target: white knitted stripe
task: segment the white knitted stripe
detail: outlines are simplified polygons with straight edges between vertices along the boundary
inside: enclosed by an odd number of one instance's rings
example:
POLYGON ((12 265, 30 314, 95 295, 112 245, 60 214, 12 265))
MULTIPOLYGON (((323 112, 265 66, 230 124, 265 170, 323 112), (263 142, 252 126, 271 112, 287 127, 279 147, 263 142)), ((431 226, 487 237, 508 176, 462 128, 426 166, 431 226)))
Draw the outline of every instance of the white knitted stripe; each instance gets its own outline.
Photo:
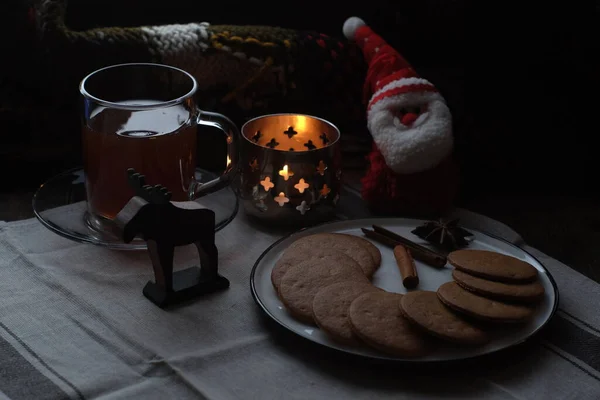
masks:
POLYGON ((412 107, 431 101, 440 101, 445 103, 444 98, 437 92, 424 92, 419 91, 415 92, 410 92, 404 93, 390 97, 385 97, 370 106, 367 112, 367 118, 370 118, 382 110, 388 108, 393 105, 395 108, 412 107))
POLYGON ((202 23, 176 24, 156 26, 141 27, 142 32, 148 36, 150 42, 158 49, 158 53, 162 56, 174 56, 186 52, 195 50, 200 51, 207 49, 209 46, 209 23, 204 22, 202 23))
POLYGON ((386 85, 380 89, 376 91, 375 95, 388 90, 404 86, 422 84, 429 85, 433 86, 434 85, 425 79, 417 77, 411 77, 407 78, 401 78, 397 80, 391 82, 386 85))
POLYGON ((384 86, 375 92, 372 96, 370 102, 376 97, 380 94, 386 91, 397 88, 410 85, 420 85, 420 84, 433 86, 433 84, 426 80, 422 78, 414 77, 407 78, 402 78, 398 80, 393 81, 384 86))

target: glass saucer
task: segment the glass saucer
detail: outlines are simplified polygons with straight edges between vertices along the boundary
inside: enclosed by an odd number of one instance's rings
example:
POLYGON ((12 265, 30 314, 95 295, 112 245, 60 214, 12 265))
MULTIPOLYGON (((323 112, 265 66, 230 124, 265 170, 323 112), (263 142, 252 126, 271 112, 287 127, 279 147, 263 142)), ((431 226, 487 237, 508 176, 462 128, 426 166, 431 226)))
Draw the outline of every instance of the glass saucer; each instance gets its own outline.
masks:
MULTIPOLYGON (((89 243, 114 249, 125 250, 137 250, 146 249, 146 243, 142 240, 137 238, 127 244, 115 235, 95 230, 89 225, 87 215, 87 204, 83 169, 77 168, 64 172, 51 178, 36 191, 32 203, 35 215, 43 225, 52 231, 66 238, 83 243, 89 243)), ((235 218, 238 210, 238 200, 231 186, 222 190, 206 195, 194 201, 193 208, 199 206, 213 210, 216 215, 216 225, 215 230, 219 231, 235 218)), ((206 182, 215 178, 215 174, 197 168, 196 179, 200 182, 206 182)), ((181 203, 183 207, 190 208, 185 203, 181 203)))

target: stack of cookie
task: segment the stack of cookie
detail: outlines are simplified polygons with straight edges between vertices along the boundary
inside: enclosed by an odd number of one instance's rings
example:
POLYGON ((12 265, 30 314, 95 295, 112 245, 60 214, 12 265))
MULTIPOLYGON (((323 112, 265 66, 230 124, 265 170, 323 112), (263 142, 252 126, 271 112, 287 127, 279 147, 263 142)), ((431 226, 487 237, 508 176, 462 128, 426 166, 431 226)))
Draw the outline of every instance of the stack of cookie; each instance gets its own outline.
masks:
POLYGON ((271 274, 271 281, 280 298, 292 316, 304 322, 317 324, 334 339, 346 343, 356 343, 356 339, 351 331, 348 319, 348 309, 352 301, 362 293, 382 290, 372 285, 370 280, 381 264, 381 253, 372 243, 365 239, 357 236, 333 233, 320 233, 304 237, 292 243, 275 265, 271 274))
POLYGON ((454 266, 453 277, 459 286, 465 290, 490 299, 514 303, 531 304, 538 302, 544 295, 544 288, 538 279, 538 271, 531 265, 521 260, 495 252, 479 250, 458 250, 449 254, 448 261, 454 266))
POLYGON ((538 272, 533 266, 521 260, 495 252, 479 250, 460 250, 449 253, 448 262, 455 267, 452 274, 454 280, 441 285, 436 292, 426 291, 416 291, 406 294, 400 302, 401 310, 404 316, 424 331, 438 338, 459 344, 474 345, 485 344, 489 339, 489 334, 499 324, 504 324, 525 322, 531 318, 534 312, 534 304, 543 298, 544 288, 538 279, 538 272))
POLYGON ((453 275, 454 282, 449 282, 441 286, 438 290, 438 296, 443 303, 454 311, 478 320, 501 323, 524 322, 531 318, 534 310, 532 305, 541 300, 545 293, 544 288, 538 278, 538 271, 533 266, 519 259, 494 252, 481 250, 458 250, 449 254, 448 261, 454 266, 453 275))
POLYGON ((381 264, 381 254, 373 244, 361 237, 334 233, 320 233, 301 238, 292 244, 277 262, 271 274, 272 283, 286 308, 292 316, 304 322, 317 325, 334 340, 345 344, 356 345, 364 344, 389 354, 405 357, 414 357, 426 354, 437 340, 467 345, 481 345, 490 341, 489 328, 482 325, 478 321, 505 323, 526 321, 534 314, 532 304, 544 297, 544 288, 537 280, 537 269, 523 261, 497 253, 475 250, 460 250, 449 254, 448 261, 454 266, 453 281, 443 284, 436 292, 418 290, 403 294, 388 292, 372 285, 370 280, 381 264))

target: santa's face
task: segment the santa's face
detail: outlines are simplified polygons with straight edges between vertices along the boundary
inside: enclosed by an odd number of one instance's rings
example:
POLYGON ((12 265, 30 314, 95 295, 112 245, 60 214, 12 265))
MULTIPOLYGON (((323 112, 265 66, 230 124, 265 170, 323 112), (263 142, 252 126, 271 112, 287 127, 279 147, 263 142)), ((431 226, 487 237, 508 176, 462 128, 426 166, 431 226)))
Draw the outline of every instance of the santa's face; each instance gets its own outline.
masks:
POLYGON ((442 96, 436 92, 419 92, 415 93, 406 93, 383 99, 375 103, 368 112, 368 126, 374 140, 385 159, 388 166, 395 172, 401 174, 407 174, 419 172, 433 168, 451 153, 453 146, 452 125, 451 114, 442 96))

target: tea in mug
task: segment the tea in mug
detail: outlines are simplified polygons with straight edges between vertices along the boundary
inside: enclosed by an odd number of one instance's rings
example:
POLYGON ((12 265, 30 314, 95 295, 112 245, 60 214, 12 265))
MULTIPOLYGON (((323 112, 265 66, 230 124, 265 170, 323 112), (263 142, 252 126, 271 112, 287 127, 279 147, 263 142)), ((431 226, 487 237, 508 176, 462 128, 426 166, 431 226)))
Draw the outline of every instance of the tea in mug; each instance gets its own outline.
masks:
MULTIPOLYGON (((86 188, 89 211, 105 218, 113 219, 135 193, 128 183, 126 171, 131 168, 146 176, 146 183, 151 185, 160 184, 167 187, 172 193, 172 201, 189 201, 188 189, 194 177, 196 165, 196 153, 197 127, 189 121, 190 111, 181 105, 171 107, 136 111, 100 107, 93 111, 82 133, 84 166, 86 173, 86 188)), ((152 101, 128 101, 120 104, 152 104, 152 101)))

